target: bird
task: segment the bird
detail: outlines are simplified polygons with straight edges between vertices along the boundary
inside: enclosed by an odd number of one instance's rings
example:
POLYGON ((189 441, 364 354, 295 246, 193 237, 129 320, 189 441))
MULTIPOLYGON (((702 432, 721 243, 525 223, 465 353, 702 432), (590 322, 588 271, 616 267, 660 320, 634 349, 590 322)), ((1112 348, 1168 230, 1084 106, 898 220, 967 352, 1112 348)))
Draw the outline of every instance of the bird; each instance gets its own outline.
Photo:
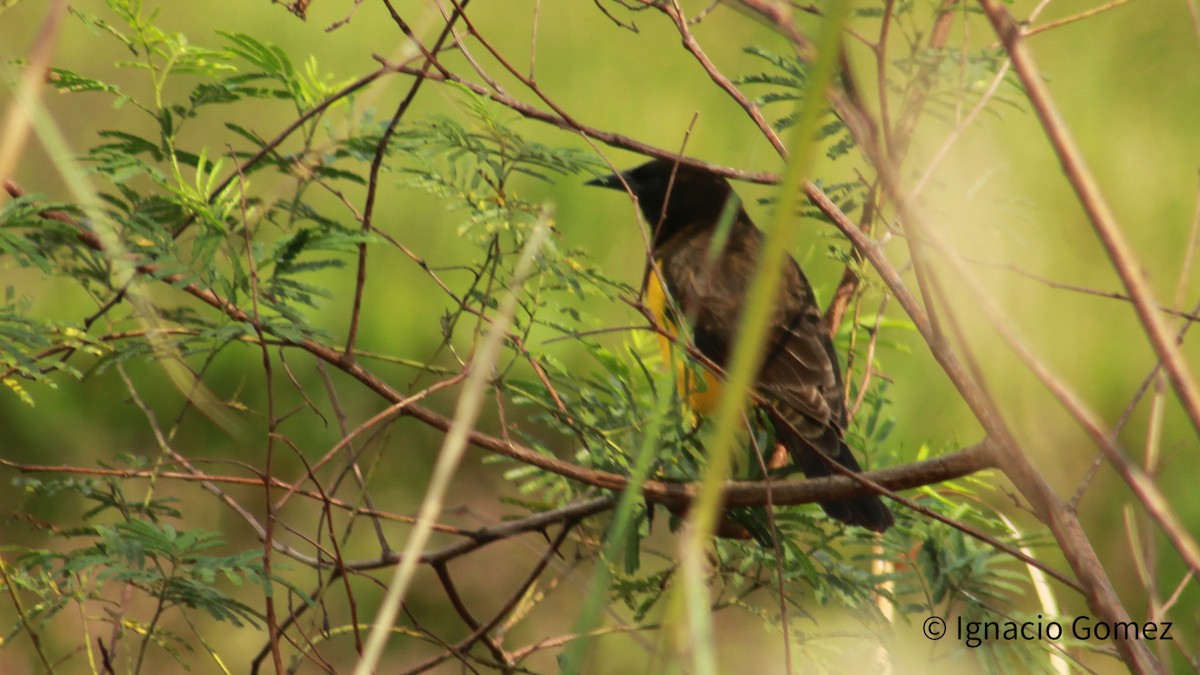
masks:
MULTIPOLYGON (((663 326, 676 333, 682 320, 690 324, 694 349, 723 370, 728 364, 740 320, 740 314, 763 244, 764 234, 753 224, 728 180, 719 174, 671 159, 654 159, 631 169, 590 180, 587 185, 632 192, 652 232, 651 251, 657 267, 647 275, 644 301, 663 326)), ((810 284, 794 257, 787 257, 780 292, 769 323, 767 350, 753 388, 774 428, 776 438, 807 477, 837 476, 828 459, 856 473, 863 470, 844 440, 847 421, 844 391, 837 355, 810 284)), ((894 524, 894 516, 878 495, 819 503, 828 516, 843 523, 882 533, 894 524)), ((712 411, 722 386, 716 374, 705 370, 703 384, 691 388, 688 402, 699 415, 712 411)))

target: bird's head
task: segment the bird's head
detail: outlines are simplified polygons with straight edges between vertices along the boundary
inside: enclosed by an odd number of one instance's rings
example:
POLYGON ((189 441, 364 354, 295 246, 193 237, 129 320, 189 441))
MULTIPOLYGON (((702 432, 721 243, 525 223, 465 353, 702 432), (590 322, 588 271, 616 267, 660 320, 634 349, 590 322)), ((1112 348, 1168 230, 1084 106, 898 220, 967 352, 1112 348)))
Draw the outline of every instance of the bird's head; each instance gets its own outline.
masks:
POLYGON ((708 171, 677 163, 673 160, 656 159, 623 172, 594 179, 586 184, 620 190, 628 190, 637 198, 642 212, 650 226, 655 228, 655 243, 663 242, 678 232, 688 228, 710 226, 716 222, 724 211, 729 199, 738 199, 729 182, 723 177, 708 171))

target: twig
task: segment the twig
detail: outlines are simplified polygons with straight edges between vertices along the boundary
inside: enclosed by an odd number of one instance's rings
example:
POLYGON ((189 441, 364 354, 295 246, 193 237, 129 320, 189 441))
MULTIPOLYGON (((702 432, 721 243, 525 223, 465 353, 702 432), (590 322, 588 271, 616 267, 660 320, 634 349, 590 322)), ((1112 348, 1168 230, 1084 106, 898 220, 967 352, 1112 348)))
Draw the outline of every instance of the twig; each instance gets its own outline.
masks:
MULTIPOLYGON (((477 84, 462 79, 455 74, 448 78, 438 73, 429 73, 426 78, 435 81, 450 81, 468 88, 475 93, 488 98, 509 108, 527 118, 541 121, 566 130, 579 132, 586 136, 610 146, 634 151, 649 157, 671 160, 678 159, 678 153, 653 146, 622 135, 575 123, 565 118, 546 112, 508 96, 495 93, 477 84)), ((776 184, 780 176, 769 172, 752 172, 689 158, 679 158, 681 164, 694 167, 733 179, 759 184, 776 184)), ((392 64, 378 54, 372 57, 396 72, 415 75, 416 71, 408 66, 392 64)))
POLYGON ((1116 8, 1131 1, 1132 0, 1112 0, 1111 2, 1089 9, 1074 15, 1042 24, 1038 26, 1027 28, 1023 30, 1023 35, 1027 37, 1051 30, 1072 23, 1092 17, 1116 8))
MULTIPOLYGON (((362 216, 362 230, 364 234, 371 232, 378 189, 379 172, 390 141, 399 123, 411 105, 432 67, 442 68, 436 61, 436 55, 441 49, 450 35, 459 15, 458 10, 447 20, 431 51, 426 51, 416 36, 395 10, 389 0, 383 0, 394 19, 411 42, 424 55, 425 59, 408 91, 397 107, 377 144, 369 170, 368 189, 362 216)), ((357 336, 367 272, 367 242, 358 243, 358 257, 356 279, 349 330, 344 352, 348 358, 352 358, 357 336)), ((464 0, 463 6, 470 0, 464 0)))
MULTIPOLYGON (((487 623, 478 627, 469 635, 455 646, 458 651, 464 651, 498 625, 508 614, 529 588, 540 576, 549 562, 565 541, 567 536, 574 526, 575 522, 565 522, 556 537, 550 544, 526 579, 487 623)), ((410 675, 423 672, 437 665, 446 659, 446 654, 434 658, 409 670, 403 671, 404 675, 410 675)))
POLYGON ((787 153, 786 147, 770 124, 763 116, 760 107, 751 101, 726 77, 716 67, 704 52, 689 28, 689 24, 677 0, 670 0, 670 2, 661 4, 659 8, 671 17, 679 33, 684 47, 701 65, 712 81, 740 106, 753 121, 763 136, 769 141, 780 156, 786 157, 787 153))

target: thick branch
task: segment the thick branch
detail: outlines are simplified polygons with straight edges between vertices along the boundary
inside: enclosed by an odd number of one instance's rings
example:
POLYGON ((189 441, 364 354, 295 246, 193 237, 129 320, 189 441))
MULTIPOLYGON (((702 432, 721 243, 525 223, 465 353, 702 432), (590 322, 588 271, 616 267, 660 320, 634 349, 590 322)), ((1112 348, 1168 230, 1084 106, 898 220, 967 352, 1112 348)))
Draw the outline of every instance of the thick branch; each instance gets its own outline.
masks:
MULTIPOLYGON (((776 481, 766 484, 762 482, 732 481, 728 483, 725 492, 726 506, 759 506, 767 504, 767 493, 770 492, 770 502, 777 505, 793 505, 862 497, 876 492, 868 486, 848 476, 829 477, 776 481)), ((996 466, 992 446, 985 441, 958 451, 927 460, 861 473, 861 477, 892 491, 908 490, 960 478, 996 466)), ((688 484, 669 490, 664 502, 688 499, 698 486, 688 484)))

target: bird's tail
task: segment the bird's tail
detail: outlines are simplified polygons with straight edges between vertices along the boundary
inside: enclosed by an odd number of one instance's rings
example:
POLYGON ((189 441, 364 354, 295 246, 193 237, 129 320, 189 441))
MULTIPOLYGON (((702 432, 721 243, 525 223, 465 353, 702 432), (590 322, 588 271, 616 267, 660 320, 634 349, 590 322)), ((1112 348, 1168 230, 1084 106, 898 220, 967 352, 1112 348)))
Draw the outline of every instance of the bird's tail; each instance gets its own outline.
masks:
MULTIPOLYGON (((894 517, 878 495, 818 503, 828 516, 845 524, 863 527, 876 532, 884 532, 894 524, 894 517)), ((789 429, 783 428, 783 424, 776 424, 777 437, 806 476, 812 478, 839 475, 811 444, 789 429)), ((861 473, 861 467, 847 445, 840 438, 836 438, 838 452, 836 456, 831 453, 829 458, 852 471, 861 473)), ((830 431, 829 436, 835 435, 830 431)))

